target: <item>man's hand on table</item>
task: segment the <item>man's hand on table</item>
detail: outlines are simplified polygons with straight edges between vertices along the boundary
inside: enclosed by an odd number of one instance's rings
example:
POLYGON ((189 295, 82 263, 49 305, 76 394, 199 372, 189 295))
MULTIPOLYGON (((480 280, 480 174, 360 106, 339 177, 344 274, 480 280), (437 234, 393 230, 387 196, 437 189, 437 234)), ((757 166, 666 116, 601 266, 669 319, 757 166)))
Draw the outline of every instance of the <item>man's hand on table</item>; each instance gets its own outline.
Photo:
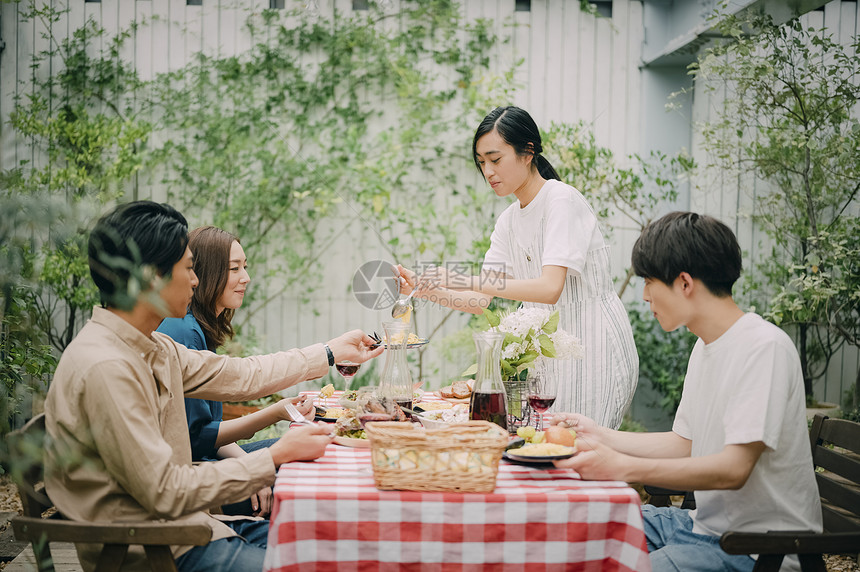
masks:
POLYGON ((315 425, 295 425, 282 437, 269 448, 271 455, 276 466, 293 461, 304 461, 316 459, 324 454, 326 446, 332 442, 331 427, 325 423, 315 425))
POLYGON ((327 344, 331 350, 336 362, 346 361, 350 361, 354 363, 363 363, 368 360, 378 356, 384 351, 381 346, 371 350, 369 347, 377 342, 361 330, 357 329, 341 335, 327 342, 327 344))

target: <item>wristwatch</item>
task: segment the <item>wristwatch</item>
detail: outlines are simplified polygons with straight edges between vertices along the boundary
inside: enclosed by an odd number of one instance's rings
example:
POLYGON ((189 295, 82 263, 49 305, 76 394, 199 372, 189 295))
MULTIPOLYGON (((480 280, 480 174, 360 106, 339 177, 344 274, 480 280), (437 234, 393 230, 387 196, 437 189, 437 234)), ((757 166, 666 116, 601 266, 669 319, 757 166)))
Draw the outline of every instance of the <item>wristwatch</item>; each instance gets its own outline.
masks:
POLYGON ((327 344, 325 346, 324 345, 328 360, 328 365, 331 366, 335 365, 335 359, 333 354, 329 346, 327 344))

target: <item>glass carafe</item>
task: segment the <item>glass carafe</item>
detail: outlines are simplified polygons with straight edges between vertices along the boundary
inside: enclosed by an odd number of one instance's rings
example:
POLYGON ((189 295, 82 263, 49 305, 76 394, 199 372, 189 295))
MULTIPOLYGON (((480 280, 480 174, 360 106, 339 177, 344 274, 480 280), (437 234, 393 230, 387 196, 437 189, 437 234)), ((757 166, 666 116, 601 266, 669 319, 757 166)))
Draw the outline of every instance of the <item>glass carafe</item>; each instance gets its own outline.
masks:
POLYGON ((407 344, 409 333, 409 325, 400 321, 383 322, 386 343, 385 362, 377 393, 381 396, 390 397, 400 405, 411 409, 413 392, 412 380, 407 361, 407 344))
POLYGON ((507 430, 507 411, 506 392, 501 377, 501 351, 505 333, 488 331, 490 332, 475 332, 473 336, 477 350, 477 369, 475 381, 470 403, 470 420, 485 420, 495 423, 507 430))

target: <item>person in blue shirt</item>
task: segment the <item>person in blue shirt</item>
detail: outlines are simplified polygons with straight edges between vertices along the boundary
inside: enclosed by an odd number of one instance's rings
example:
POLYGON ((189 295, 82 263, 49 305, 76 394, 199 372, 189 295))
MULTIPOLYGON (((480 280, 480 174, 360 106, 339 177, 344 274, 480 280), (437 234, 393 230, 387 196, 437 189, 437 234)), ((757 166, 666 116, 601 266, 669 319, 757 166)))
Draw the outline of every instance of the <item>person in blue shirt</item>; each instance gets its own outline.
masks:
MULTIPOLYGON (((189 247, 193 255, 193 268, 199 280, 185 318, 166 318, 157 329, 190 349, 213 352, 235 334, 231 324, 236 309, 241 307, 250 278, 244 251, 237 237, 217 227, 207 226, 193 230, 189 235, 189 247)), ((238 440, 250 438, 258 431, 282 420, 289 420, 285 408, 277 403, 241 418, 224 421, 222 402, 185 397, 185 407, 194 461, 209 461, 240 456, 270 445, 277 439, 263 440, 242 445, 237 444, 238 440)), ((271 488, 267 486, 245 501, 221 507, 224 513, 266 517, 271 511, 273 499, 271 488)), ((312 402, 302 397, 292 399, 302 413, 312 418, 312 402)))

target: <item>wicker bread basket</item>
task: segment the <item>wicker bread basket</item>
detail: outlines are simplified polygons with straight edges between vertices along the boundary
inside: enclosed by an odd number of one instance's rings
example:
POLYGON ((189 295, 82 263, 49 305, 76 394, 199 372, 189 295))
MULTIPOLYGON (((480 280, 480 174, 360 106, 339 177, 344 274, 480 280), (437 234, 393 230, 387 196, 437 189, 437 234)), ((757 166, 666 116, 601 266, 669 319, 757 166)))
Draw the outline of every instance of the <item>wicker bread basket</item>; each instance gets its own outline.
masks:
POLYGON ((372 463, 376 488, 384 490, 401 490, 455 492, 492 492, 495 488, 499 461, 508 442, 508 432, 497 425, 486 421, 471 421, 439 429, 429 430, 409 422, 368 422, 365 428, 371 446, 372 463))

